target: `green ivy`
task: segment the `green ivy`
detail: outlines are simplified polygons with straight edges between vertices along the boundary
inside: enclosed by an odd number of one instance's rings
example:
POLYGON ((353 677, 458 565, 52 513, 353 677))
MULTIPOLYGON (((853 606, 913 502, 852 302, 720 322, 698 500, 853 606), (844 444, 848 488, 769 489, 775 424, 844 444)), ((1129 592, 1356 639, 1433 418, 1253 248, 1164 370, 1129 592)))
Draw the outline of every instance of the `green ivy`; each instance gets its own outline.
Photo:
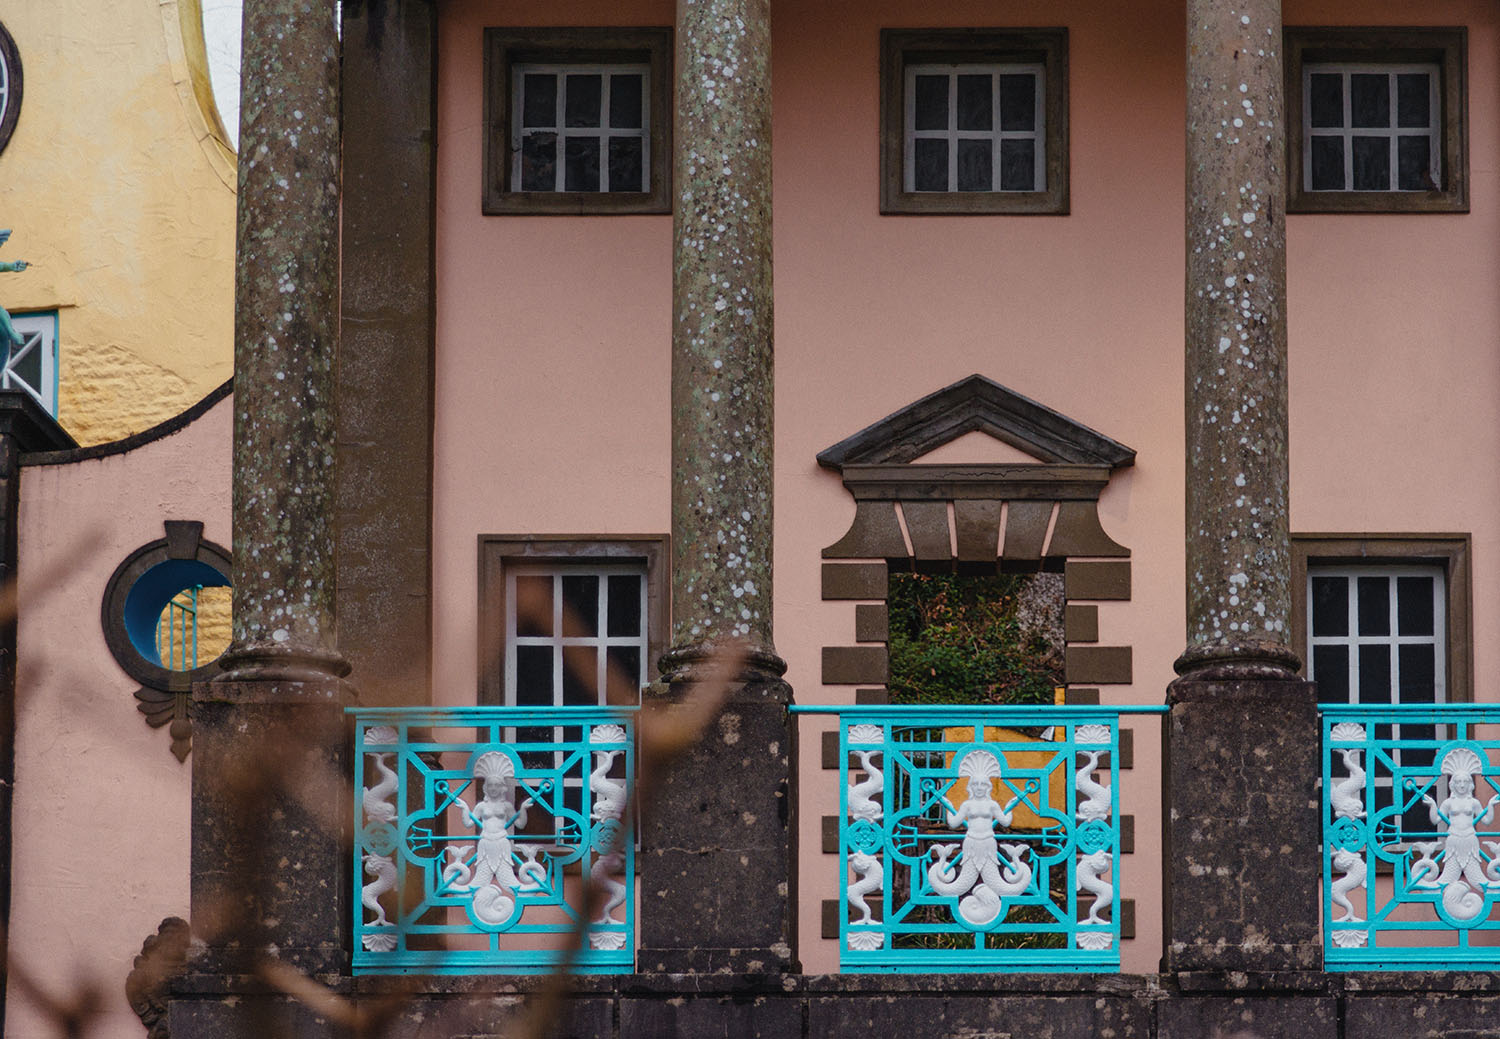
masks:
POLYGON ((889 586, 889 687, 893 704, 1052 704, 1055 687, 1063 685, 1062 650, 1037 626, 1026 627, 1018 616, 1019 601, 1033 575, 964 576, 956 575, 893 574, 889 586))

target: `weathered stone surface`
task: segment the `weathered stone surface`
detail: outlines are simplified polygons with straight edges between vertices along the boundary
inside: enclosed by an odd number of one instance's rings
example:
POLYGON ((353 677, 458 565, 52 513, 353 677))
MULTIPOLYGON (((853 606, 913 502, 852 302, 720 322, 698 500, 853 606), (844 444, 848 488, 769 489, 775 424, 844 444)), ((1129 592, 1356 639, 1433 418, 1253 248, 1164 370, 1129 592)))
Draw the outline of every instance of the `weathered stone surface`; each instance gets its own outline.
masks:
POLYGON ((347 1036, 348 1031, 337 1026, 326 1017, 291 999, 266 995, 236 995, 230 998, 214 995, 198 998, 175 997, 171 1000, 168 1020, 170 1036, 180 1039, 186 1037, 213 1037, 217 1039, 266 1039, 273 1036, 283 1039, 328 1039, 347 1036))
POLYGON ((767 996, 733 998, 663 999, 646 1000, 626 998, 620 1004, 620 1036, 658 1036, 662 1039, 777 1039, 802 1035, 802 1012, 799 1000, 767 996))
POLYGON ((239 676, 315 677, 345 670, 334 650, 334 364, 339 300, 339 116, 337 27, 326 6, 283 0, 247 0, 243 9, 243 52, 236 280, 233 527, 234 586, 233 641, 222 665, 239 676))
POLYGON ((795 970, 795 932, 790 911, 795 899, 796 847, 790 784, 795 729, 784 706, 790 690, 765 690, 760 701, 737 698, 728 704, 697 747, 681 760, 642 818, 640 947, 638 962, 640 971, 687 971, 764 973, 795 970))
MULTIPOLYGON (((1226 997, 1183 997, 1164 1000, 1158 1006, 1157 1039, 1335 1039, 1340 1036, 1337 1001, 1328 996, 1230 996, 1226 997)), ((1348 1036, 1363 1039, 1366 1033, 1349 1031, 1348 1036)))
POLYGON ((1285 200, 1281 0, 1189 0, 1187 5, 1186 454, 1187 647, 1177 664, 1180 674, 1202 667, 1237 666, 1244 673, 1295 670, 1298 657, 1287 645, 1290 632, 1290 550, 1287 508, 1287 416, 1284 204, 1285 200))
POLYGON ((1350 997, 1346 1001, 1344 1034, 1351 1039, 1486 1039, 1500 1034, 1500 997, 1477 997, 1471 994, 1447 992, 1408 996, 1350 997))
MULTIPOLYGON (((517 1034, 517 1026, 529 1011, 533 997, 514 995, 476 993, 462 996, 422 996, 407 1002, 383 1036, 387 1039, 475 1039, 517 1034)), ((550 1021, 546 1034, 551 1039, 611 1039, 614 1035, 614 1000, 610 998, 567 998, 562 1003, 557 1016, 550 1021)))
POLYGON ((261 948, 274 947, 276 957, 309 973, 337 973, 347 969, 349 901, 347 827, 353 812, 344 778, 349 774, 346 717, 347 687, 335 679, 320 687, 310 683, 202 682, 194 687, 191 913, 194 933, 208 945, 204 958, 194 963, 194 971, 232 973, 248 971, 248 957, 261 948))
POLYGON ((368 706, 426 703, 430 653, 430 608, 434 281, 432 253, 435 211, 419 201, 433 197, 435 169, 435 89, 436 5, 429 3, 345 3, 343 11, 343 150, 341 326, 336 375, 338 460, 336 554, 339 648, 359 676, 361 702, 368 706))
POLYGON ((1319 734, 1314 685, 1299 680, 1221 683, 1178 680, 1168 689, 1171 712, 1166 721, 1164 774, 1166 809, 1164 860, 1166 885, 1164 970, 1315 970, 1321 965, 1320 910, 1320 810, 1313 779, 1319 774, 1319 734))
POLYGON ((925 1036, 1048 1039, 1097 1039, 1101 1036, 1146 1039, 1152 1035, 1150 1005, 1143 1000, 1089 995, 1073 996, 1012 995, 993 998, 950 998, 943 995, 894 994, 881 997, 814 997, 810 1002, 807 1035, 812 1039, 834 1039, 847 1036, 925 1036))
POLYGON ((674 648, 700 647, 736 636, 772 654, 773 335, 771 225, 770 0, 687 0, 679 5, 676 26, 677 103, 674 166, 674 311, 672 384, 674 648))

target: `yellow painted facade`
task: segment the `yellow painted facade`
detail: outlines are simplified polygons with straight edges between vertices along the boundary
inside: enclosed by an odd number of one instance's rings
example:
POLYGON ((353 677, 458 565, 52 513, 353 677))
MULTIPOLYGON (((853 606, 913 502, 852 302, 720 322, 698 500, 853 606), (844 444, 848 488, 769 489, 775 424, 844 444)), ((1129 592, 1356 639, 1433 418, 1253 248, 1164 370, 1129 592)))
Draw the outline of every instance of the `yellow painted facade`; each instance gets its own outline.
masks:
POLYGON ((16 42, 24 72, 24 95, 15 134, 0 156, 0 225, 14 230, 1 258, 31 262, 29 270, 0 278, 0 303, 14 313, 58 311, 59 422, 82 444, 102 443, 141 431, 193 404, 232 374, 234 199, 234 160, 211 104, 196 0, 55 0, 46 4, 0 0, 0 21, 16 42))

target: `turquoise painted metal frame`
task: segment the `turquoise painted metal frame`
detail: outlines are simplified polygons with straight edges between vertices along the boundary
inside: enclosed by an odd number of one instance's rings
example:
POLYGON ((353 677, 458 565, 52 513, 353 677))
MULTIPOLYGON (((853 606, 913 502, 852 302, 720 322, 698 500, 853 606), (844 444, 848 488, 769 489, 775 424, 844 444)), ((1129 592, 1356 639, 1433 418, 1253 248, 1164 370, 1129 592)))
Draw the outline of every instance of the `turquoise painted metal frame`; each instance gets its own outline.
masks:
POLYGON ((1119 971, 1120 963, 1119 719, 1122 714, 1164 714, 1166 707, 928 706, 855 707, 835 708, 793 707, 794 713, 835 715, 838 719, 840 803, 840 967, 847 972, 918 972, 1119 971), (986 882, 978 876, 971 896, 942 894, 934 888, 933 862, 952 856, 950 878, 973 875, 962 863, 972 847, 977 862, 1012 856, 989 875, 1002 879, 1024 861, 1031 869, 1024 891, 1006 897, 992 919, 982 922, 986 882), (988 844, 982 834, 972 845, 965 835, 963 764, 976 752, 991 754, 1001 773, 993 781, 993 803, 1013 809, 1013 817, 988 844), (1098 899, 1078 894, 1100 871, 1079 870, 1085 856, 1108 855, 1110 906, 1107 921, 1086 913, 1098 899), (880 859, 879 918, 867 923, 860 907, 851 908, 851 859, 860 855, 852 872, 862 905, 868 905, 869 856, 880 859), (851 782, 851 775, 880 758, 879 819, 869 803, 871 776, 851 782), (1095 768, 1108 774, 1108 790, 1095 781, 1095 768), (851 796, 864 799, 852 811, 851 796))
POLYGON ((1500 737, 1500 705, 1458 704, 1322 705, 1323 902, 1325 967, 1330 970, 1492 970, 1500 968, 1500 915, 1494 911, 1500 899, 1500 737), (1473 791, 1466 797, 1459 775, 1468 775, 1473 791), (1415 737, 1408 735, 1413 725, 1428 730, 1415 737))
POLYGON ((600 858, 614 850, 622 856, 619 871, 610 873, 625 889, 617 923, 589 925, 585 947, 575 950, 569 968, 582 973, 620 973, 634 970, 635 918, 635 842, 623 833, 618 815, 599 817, 601 800, 591 789, 590 773, 603 766, 613 785, 628 792, 635 786, 634 708, 563 707, 559 708, 466 707, 462 708, 354 708, 354 784, 363 795, 355 805, 353 971, 357 974, 531 974, 551 971, 565 959, 564 947, 574 933, 600 858), (504 887, 506 865, 487 886, 509 896, 515 907, 508 920, 486 922, 475 907, 479 899, 456 878, 463 869, 483 876, 482 855, 468 854, 480 842, 469 816, 484 796, 481 757, 499 753, 487 762, 513 770, 511 806, 530 798, 529 825, 519 824, 520 811, 502 821, 510 876, 531 887, 504 887), (389 923, 380 925, 372 907, 363 894, 382 907, 389 923), (389 862, 394 868, 393 885, 381 876, 389 862))

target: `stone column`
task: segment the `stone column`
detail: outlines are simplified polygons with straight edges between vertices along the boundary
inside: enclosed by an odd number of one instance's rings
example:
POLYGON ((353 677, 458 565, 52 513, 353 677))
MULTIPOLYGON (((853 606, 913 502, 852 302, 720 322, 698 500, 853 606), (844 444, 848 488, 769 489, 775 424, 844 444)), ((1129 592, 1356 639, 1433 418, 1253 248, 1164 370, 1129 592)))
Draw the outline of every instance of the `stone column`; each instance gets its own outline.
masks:
POLYGON ((233 518, 233 641, 222 662, 225 674, 194 689, 192 912, 193 931, 209 948, 180 985, 170 1013, 172 1035, 322 1034, 325 1024, 268 996, 243 977, 267 954, 310 974, 347 972, 349 860, 341 832, 350 817, 343 676, 349 669, 334 649, 334 372, 338 315, 339 67, 334 5, 293 0, 246 0, 243 11, 243 56, 236 276, 233 518))
POLYGON ((1291 594, 1288 506, 1284 200, 1286 188, 1280 0, 1187 0, 1186 512, 1187 644, 1169 695, 1166 776, 1166 969, 1183 971, 1308 969, 1319 966, 1319 816, 1312 791, 1318 775, 1317 723, 1312 686, 1295 677, 1299 657, 1288 644, 1291 594))
POLYGON ((647 695, 670 698, 729 639, 749 644, 745 681, 697 749, 675 769, 642 826, 641 970, 771 972, 794 969, 795 829, 792 822, 790 693, 772 640, 773 418, 769 0, 680 0, 677 5, 672 406, 673 645, 662 661, 664 680, 647 695))

